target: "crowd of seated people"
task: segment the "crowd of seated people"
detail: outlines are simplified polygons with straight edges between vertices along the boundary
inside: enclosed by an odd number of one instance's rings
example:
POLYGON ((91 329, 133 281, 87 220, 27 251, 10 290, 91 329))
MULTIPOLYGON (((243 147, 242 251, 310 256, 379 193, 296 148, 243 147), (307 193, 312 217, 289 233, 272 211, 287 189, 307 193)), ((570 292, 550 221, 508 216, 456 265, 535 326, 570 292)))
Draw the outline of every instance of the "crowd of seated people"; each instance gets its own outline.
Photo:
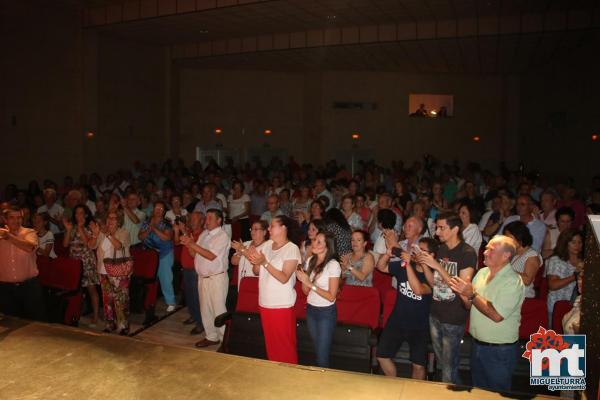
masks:
MULTIPOLYGON (((69 176, 59 185, 48 179, 41 184, 32 180, 25 190, 8 184, 2 194, 0 239, 0 312, 44 320, 35 257, 56 257, 58 245, 68 249, 68 256, 81 260, 83 268, 81 284, 92 304, 92 325, 103 319, 108 332, 129 333, 129 278, 112 276, 103 262, 116 252, 129 257, 131 245, 150 248, 158 253, 158 278, 168 313, 174 311, 177 304, 173 271, 176 245, 182 247, 183 288, 190 316, 184 323, 194 325, 191 334, 206 333, 198 347, 218 345, 224 338, 223 328, 214 326, 214 318, 226 310, 230 266, 237 266, 236 284, 247 278, 258 278, 260 312, 268 359, 297 363, 294 308, 296 279, 308 297, 307 322, 319 366, 327 366, 336 316, 336 297, 341 285, 372 286, 374 273, 392 274, 397 294, 395 308, 381 336, 376 356, 385 375, 397 374, 392 359, 403 341, 409 344, 413 378, 424 379, 427 345, 431 341, 443 382, 459 383, 459 347, 469 321, 469 332, 476 342, 472 362, 499 357, 499 348, 511 352, 518 337, 520 308, 525 298, 537 297, 536 277, 542 272, 548 284, 547 308, 549 324, 556 301, 575 301, 578 295, 577 278, 582 271, 585 214, 600 213, 600 176, 595 177, 590 188, 578 193, 571 182, 548 184, 536 174, 519 174, 504 169, 494 174, 471 162, 461 169, 457 164, 444 164, 429 156, 407 168, 400 161, 385 169, 372 162, 360 162, 355 177, 333 160, 322 166, 301 165, 292 159, 285 163, 276 158, 263 167, 258 159, 239 167, 229 160, 222 167, 211 161, 204 166, 197 162, 188 167, 179 160, 145 166, 137 161, 132 170, 119 170, 103 179, 99 174, 81 175, 77 182, 69 176), (508 284, 512 291, 502 294, 484 275, 508 284), (17 262, 25 266, 16 274, 17 262), (104 306, 100 311, 100 295, 104 306)), ((501 390, 510 388, 510 377, 472 376, 478 386, 501 390)))

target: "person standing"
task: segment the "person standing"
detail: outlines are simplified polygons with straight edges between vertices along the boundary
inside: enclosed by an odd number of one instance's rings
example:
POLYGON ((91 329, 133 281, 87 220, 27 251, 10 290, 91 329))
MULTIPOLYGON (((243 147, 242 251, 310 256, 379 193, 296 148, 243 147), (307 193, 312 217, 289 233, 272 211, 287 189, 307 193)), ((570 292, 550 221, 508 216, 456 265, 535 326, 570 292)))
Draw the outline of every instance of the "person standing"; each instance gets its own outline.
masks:
POLYGON ((451 277, 450 287, 470 304, 470 317, 469 332, 472 337, 471 362, 470 366, 473 386, 495 391, 511 391, 512 375, 517 361, 519 346, 518 340, 521 315, 521 307, 524 300, 524 287, 521 277, 511 266, 510 261, 516 254, 516 242, 507 236, 496 236, 489 242, 484 253, 485 267, 479 270, 472 283, 458 276, 451 277))
POLYGON ((6 223, 6 227, 0 227, 0 312, 9 315, 36 320, 45 320, 44 304, 38 278, 38 271, 36 263, 36 251, 38 244, 38 236, 34 230, 22 227, 22 212, 17 206, 11 206, 3 211, 3 216, 6 223))
POLYGON ((139 232, 142 225, 146 218, 146 214, 139 209, 140 203, 139 195, 133 192, 127 195, 126 199, 123 199, 121 204, 124 212, 124 222, 123 227, 130 235, 130 242, 132 246, 140 243, 139 232))
POLYGON ((219 344, 223 340, 225 327, 216 328, 214 324, 215 317, 226 312, 226 302, 229 280, 227 273, 228 263, 228 255, 230 247, 230 241, 229 237, 222 227, 223 221, 223 212, 218 209, 207 209, 205 224, 205 229, 194 243, 192 236, 185 235, 180 238, 182 244, 194 253, 194 264, 198 277, 198 287, 201 318, 206 335, 205 339, 196 343, 196 347, 201 348, 219 344))
POLYGON ((265 243, 261 252, 251 246, 243 253, 253 265, 253 271, 255 275, 259 275, 259 309, 265 341, 267 356, 269 360, 297 364, 298 360, 296 341, 296 319, 294 309, 296 298, 296 292, 294 288, 296 277, 294 273, 301 260, 300 251, 297 245, 290 239, 294 239, 298 227, 294 220, 286 216, 278 216, 273 218, 269 228, 270 240, 265 243))
POLYGON ((477 255, 474 249, 463 241, 460 232, 462 221, 456 213, 446 212, 438 215, 436 221, 436 234, 441 242, 436 260, 430 253, 422 252, 417 256, 417 262, 425 267, 425 275, 433 278, 427 282, 433 287, 433 299, 430 311, 430 332, 435 355, 441 367, 443 382, 460 384, 459 369, 459 348, 464 335, 468 312, 466 307, 470 305, 467 300, 462 299, 453 292, 449 285, 452 277, 459 277, 466 281, 470 281, 473 275, 477 261, 477 255))
POLYGON ((313 244, 313 255, 307 262, 308 267, 306 273, 301 269, 296 270, 296 277, 302 284, 302 290, 307 296, 307 309, 306 314, 307 326, 315 348, 317 366, 325 368, 330 367, 330 351, 337 319, 336 299, 340 285, 341 266, 336 259, 335 237, 330 232, 319 232, 313 244))

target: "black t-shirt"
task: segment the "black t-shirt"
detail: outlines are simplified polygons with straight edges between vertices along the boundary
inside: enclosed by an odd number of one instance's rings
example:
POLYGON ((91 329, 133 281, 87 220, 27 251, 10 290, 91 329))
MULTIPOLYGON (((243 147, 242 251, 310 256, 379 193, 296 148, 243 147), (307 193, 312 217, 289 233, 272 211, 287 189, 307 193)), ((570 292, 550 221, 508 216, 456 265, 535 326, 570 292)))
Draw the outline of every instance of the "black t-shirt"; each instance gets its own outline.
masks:
MULTIPOLYGON (((460 298, 444 281, 441 275, 436 271, 434 271, 433 301, 431 307, 431 315, 443 323, 458 325, 465 324, 469 313, 465 308, 460 298)), ((450 276, 458 276, 461 270, 469 267, 475 268, 477 261, 477 255, 474 249, 463 241, 451 250, 444 244, 441 245, 438 252, 438 261, 446 270, 450 276)))
MULTIPOLYGON (((390 320, 396 327, 408 330, 427 330, 429 326, 429 311, 431 300, 431 294, 425 295, 419 295, 415 294, 409 284, 406 269, 401 266, 402 261, 391 261, 389 264, 389 273, 396 278, 398 282, 397 289, 397 298, 390 320)), ((420 282, 426 283, 426 279, 424 273, 414 270, 420 282)))

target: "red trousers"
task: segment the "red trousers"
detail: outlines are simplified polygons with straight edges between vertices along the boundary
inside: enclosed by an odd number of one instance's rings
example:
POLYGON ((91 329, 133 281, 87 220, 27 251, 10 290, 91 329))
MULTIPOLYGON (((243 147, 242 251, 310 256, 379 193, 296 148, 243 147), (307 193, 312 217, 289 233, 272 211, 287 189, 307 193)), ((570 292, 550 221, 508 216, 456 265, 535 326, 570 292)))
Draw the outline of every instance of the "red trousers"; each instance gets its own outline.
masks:
POLYGON ((297 365, 298 361, 296 335, 296 317, 293 307, 272 309, 259 307, 267 354, 268 359, 272 361, 284 362, 297 365))

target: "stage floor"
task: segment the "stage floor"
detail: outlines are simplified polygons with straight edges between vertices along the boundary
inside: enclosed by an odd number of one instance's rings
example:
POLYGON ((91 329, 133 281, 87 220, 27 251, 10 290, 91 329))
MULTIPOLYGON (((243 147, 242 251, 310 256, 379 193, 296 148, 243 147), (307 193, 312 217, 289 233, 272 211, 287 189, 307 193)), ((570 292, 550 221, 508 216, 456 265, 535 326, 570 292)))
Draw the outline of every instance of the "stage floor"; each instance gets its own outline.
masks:
POLYGON ((63 326, 42 324, 5 318, 0 321, 0 393, 1 399, 192 399, 196 398, 215 399, 328 399, 416 399, 501 399, 500 395, 475 389, 468 391, 453 389, 443 384, 338 371, 288 365, 170 345, 161 345, 132 338, 101 334, 63 326))

